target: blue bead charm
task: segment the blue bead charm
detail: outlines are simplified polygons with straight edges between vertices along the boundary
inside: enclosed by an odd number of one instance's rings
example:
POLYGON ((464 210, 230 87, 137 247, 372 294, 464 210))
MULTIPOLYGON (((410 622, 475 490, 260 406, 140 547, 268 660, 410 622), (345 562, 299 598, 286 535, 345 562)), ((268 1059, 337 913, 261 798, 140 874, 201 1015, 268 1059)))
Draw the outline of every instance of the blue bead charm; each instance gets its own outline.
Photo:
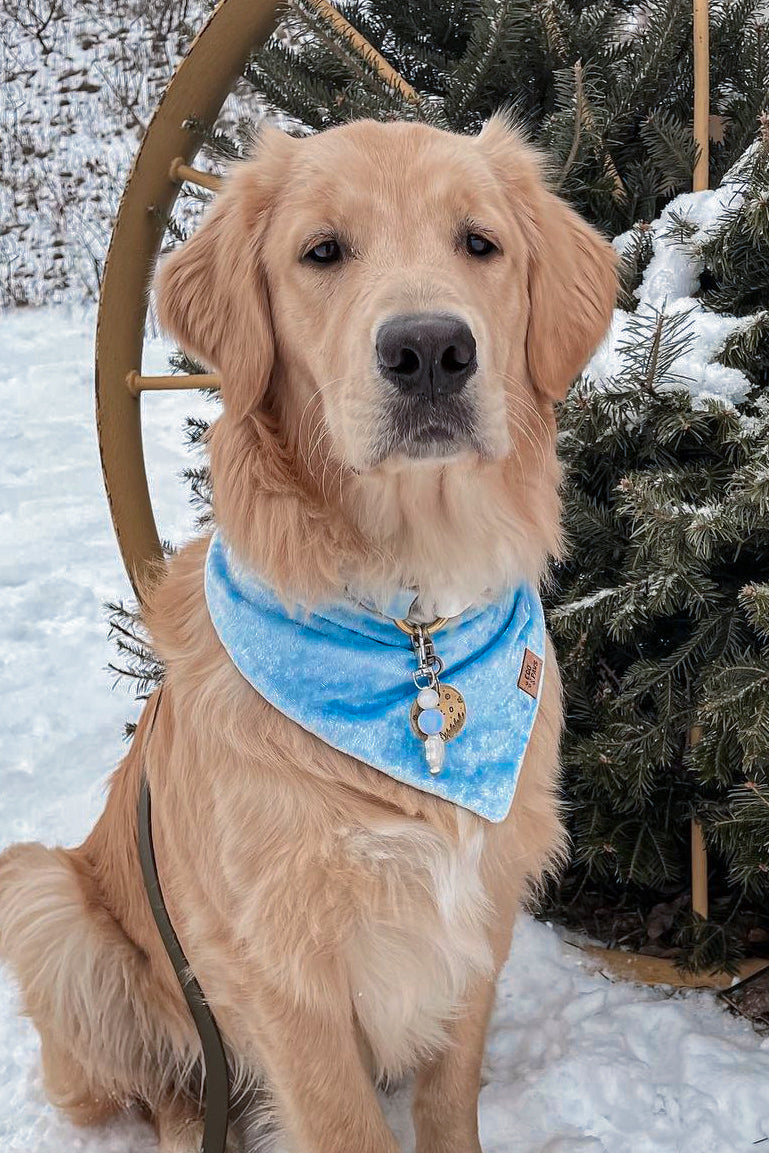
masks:
POLYGON ((442 713, 436 708, 429 708, 420 712, 417 719, 417 724, 420 731, 426 735, 439 734, 444 727, 445 722, 442 713))

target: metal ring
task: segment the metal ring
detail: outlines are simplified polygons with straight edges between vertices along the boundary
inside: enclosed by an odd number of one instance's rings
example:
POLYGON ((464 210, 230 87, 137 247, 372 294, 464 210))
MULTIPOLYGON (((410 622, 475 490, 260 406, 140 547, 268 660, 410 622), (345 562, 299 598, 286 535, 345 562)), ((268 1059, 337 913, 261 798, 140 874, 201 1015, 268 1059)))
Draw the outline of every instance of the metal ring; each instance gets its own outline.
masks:
POLYGON ((415 634, 417 627, 420 627, 430 634, 432 634, 443 628, 448 623, 451 618, 441 617, 436 617, 432 623, 410 622, 405 619, 393 618, 393 623, 403 632, 410 636, 415 634))

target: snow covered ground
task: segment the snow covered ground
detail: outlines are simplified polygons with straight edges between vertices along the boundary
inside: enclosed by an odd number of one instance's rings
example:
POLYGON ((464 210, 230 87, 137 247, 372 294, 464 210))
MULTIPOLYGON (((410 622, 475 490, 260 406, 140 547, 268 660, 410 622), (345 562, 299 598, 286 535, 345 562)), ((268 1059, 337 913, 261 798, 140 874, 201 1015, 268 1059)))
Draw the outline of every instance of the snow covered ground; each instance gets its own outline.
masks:
MULTIPOLYGON (((0 315, 0 358, 5 419, 0 486, 0 843, 29 838, 72 845, 82 838, 101 808, 105 776, 122 755, 122 725, 137 709, 104 668, 114 654, 107 641, 103 600, 128 595, 102 488, 93 417, 91 370, 94 312, 59 308, 0 315)), ((554 930, 527 917, 520 920, 491 1030, 480 1110, 484 1153, 742 1153, 769 1145, 769 1044, 703 994, 677 995, 609 982, 588 970, 579 951, 563 944, 554 930)), ((19 1017, 12 983, 0 979, 0 1150, 4 1153, 150 1153, 156 1147, 150 1128, 134 1117, 91 1131, 77 1131, 56 1114, 41 1095, 35 1030, 19 1017)), ((176 474, 188 458, 182 447, 181 426, 184 414, 207 409, 201 397, 167 393, 146 398, 150 463, 162 534, 177 541, 191 531, 192 515, 176 474)), ((405 1149, 412 1150, 405 1089, 385 1101, 386 1112, 405 1149)), ((164 366, 164 350, 155 342, 145 366, 164 366)))
POLYGON ((129 166, 144 127, 176 63, 202 19, 200 0, 193 0, 189 24, 183 20, 181 0, 171 9, 134 0, 59 0, 55 6, 45 0, 16 0, 0 6, 0 165, 4 175, 0 190, 0 302, 25 304, 96 297, 109 229, 129 166))
MULTIPOLYGON (((146 126, 179 60, 213 7, 207 0, 165 0, 161 4, 138 0, 10 0, 0 3, 0 241, 0 306, 68 302, 96 299, 111 226, 130 165, 146 126)), ((225 120, 259 113, 255 94, 242 82, 226 104, 225 120)))

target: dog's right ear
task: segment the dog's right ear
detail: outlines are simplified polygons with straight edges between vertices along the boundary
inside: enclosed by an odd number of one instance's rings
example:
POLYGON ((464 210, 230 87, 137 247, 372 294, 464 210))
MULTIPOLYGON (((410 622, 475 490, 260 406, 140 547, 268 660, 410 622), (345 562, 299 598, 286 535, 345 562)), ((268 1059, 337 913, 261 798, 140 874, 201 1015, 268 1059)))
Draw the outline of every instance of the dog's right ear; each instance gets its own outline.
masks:
POLYGON ((546 186, 546 155, 531 145, 507 115, 498 114, 489 120, 478 139, 493 160, 529 245, 528 282, 530 308, 526 341, 527 362, 532 385, 551 401, 562 400, 575 377, 582 369, 610 326, 617 293, 616 254, 610 243, 563 200, 546 186))
POLYGON ((160 262, 155 281, 160 325, 176 338, 184 350, 221 374, 224 408, 237 419, 243 418, 261 401, 268 384, 274 360, 274 344, 266 278, 261 259, 261 239, 269 215, 279 170, 278 153, 295 142, 283 133, 270 128, 260 136, 256 157, 235 167, 193 237, 160 262))

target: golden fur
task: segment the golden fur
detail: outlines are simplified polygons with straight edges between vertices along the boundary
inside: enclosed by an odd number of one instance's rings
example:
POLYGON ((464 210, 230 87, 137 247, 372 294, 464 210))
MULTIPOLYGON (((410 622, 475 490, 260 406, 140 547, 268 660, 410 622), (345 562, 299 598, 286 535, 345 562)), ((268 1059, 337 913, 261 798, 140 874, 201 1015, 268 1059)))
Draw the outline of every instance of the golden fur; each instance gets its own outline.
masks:
MULTIPOLYGON (((197 1039, 150 914, 137 860, 135 815, 142 757, 151 781, 158 868, 174 925, 225 1035, 244 1093, 263 1083, 275 1118, 296 1153, 396 1153, 371 1079, 416 1074, 414 1112, 419 1153, 478 1153, 476 1110, 484 1037, 497 974, 508 953, 515 911, 564 846, 555 797, 561 709, 556 663, 549 651, 542 701, 511 815, 498 825, 404 786, 325 745, 277 712, 251 689, 228 659, 210 623, 201 582, 207 540, 182 548, 146 596, 146 621, 168 676, 151 741, 145 711, 130 752, 113 776, 104 813, 83 845, 73 850, 14 845, 0 859, 0 952, 17 973, 26 1007, 41 1035, 46 1091, 77 1122, 95 1122, 139 1099, 157 1122, 163 1153, 194 1153, 201 1133, 194 1093, 197 1039)), ((482 601, 522 578, 538 581, 560 544, 553 408, 608 327, 616 290, 611 247, 545 186, 542 157, 498 116, 478 137, 456 136, 424 125, 362 121, 301 140, 265 129, 254 158, 236 167, 196 235, 161 263, 157 291, 162 321, 187 349, 221 372, 224 410, 209 436, 216 517, 234 548, 291 603, 340 596, 350 587, 377 598, 412 585, 428 607, 482 601), (372 332, 391 314, 436 310, 460 314, 476 334, 479 370, 469 387, 477 415, 478 447, 426 460, 382 450, 382 383, 372 362, 372 332), (300 259, 308 243, 331 234, 344 237, 350 257, 334 269, 319 269, 300 259), (475 260, 454 241, 467 222, 499 244, 493 260, 475 260)))

